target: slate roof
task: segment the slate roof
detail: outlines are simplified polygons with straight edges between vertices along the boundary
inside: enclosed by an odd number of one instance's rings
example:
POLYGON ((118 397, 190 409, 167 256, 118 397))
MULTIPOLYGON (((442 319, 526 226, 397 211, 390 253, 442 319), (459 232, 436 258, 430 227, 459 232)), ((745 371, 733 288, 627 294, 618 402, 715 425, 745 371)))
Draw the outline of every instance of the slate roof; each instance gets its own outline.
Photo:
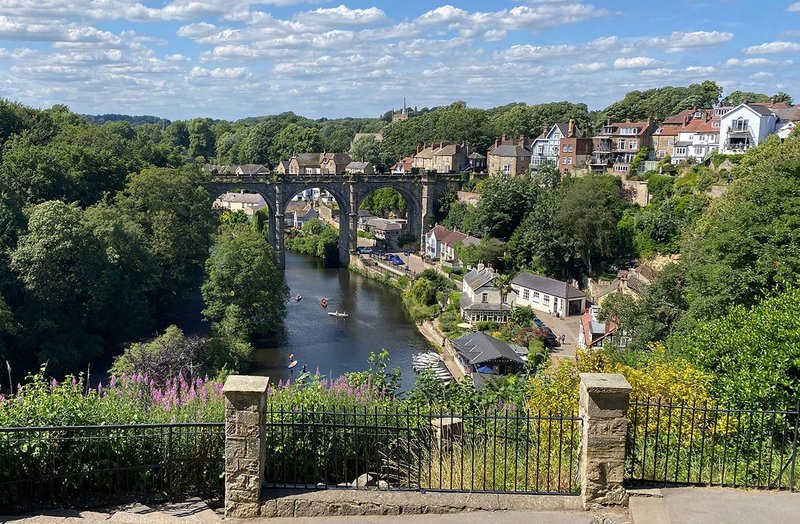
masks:
POLYGON ((491 268, 486 267, 480 270, 474 268, 464 275, 463 280, 473 291, 478 289, 491 282, 498 276, 491 268))
POLYGON ((354 161, 347 164, 346 169, 347 170, 363 170, 367 168, 370 164, 369 162, 358 162, 354 161))
POLYGON ((227 192, 218 199, 223 202, 253 204, 265 206, 267 201, 259 194, 254 193, 227 192))
POLYGON ((486 159, 486 156, 483 155, 477 152, 472 152, 468 157, 469 159, 474 160, 479 160, 486 159))
POLYGON ((453 341, 453 344, 460 355, 472 365, 479 366, 484 363, 501 360, 514 362, 520 364, 524 364, 525 360, 520 357, 511 347, 508 343, 491 336, 485 334, 481 332, 469 333, 453 341))
POLYGON ((457 154, 460 148, 460 146, 453 144, 449 145, 446 145, 440 148, 436 149, 433 153, 434 156, 453 156, 457 154))
POLYGON ((301 153, 294 156, 294 158, 300 166, 307 166, 311 165, 318 166, 320 165, 321 155, 320 153, 301 153))
POLYGON ((497 156, 502 157, 530 157, 532 152, 520 146, 516 145, 505 144, 496 147, 489 152, 489 155, 497 156))
POLYGON ((761 115, 766 116, 771 116, 775 114, 772 109, 763 105, 752 103, 754 104, 743 104, 750 108, 761 115))
MULTIPOLYGON (((549 295, 561 298, 568 298, 564 296, 565 290, 565 282, 541 276, 526 272, 521 272, 512 280, 512 284, 542 292, 549 295)), ((585 294, 581 291, 573 286, 567 285, 569 295, 568 299, 584 298, 585 294)))
POLYGON ((244 164, 236 166, 238 171, 245 175, 249 175, 264 174, 269 173, 269 170, 266 166, 258 164, 244 164))
POLYGON ((387 219, 379 218, 371 218, 365 221, 365 225, 386 231, 398 231, 402 229, 402 225, 396 222, 387 219))

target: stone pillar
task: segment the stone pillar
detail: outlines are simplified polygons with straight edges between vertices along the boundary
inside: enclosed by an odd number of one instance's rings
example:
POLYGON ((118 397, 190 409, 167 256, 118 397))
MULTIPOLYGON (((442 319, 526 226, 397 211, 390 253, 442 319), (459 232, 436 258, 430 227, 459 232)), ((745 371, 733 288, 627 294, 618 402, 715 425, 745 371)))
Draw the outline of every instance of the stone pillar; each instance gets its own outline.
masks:
POLYGON ((428 222, 432 220, 435 202, 436 172, 430 171, 422 172, 421 179, 422 188, 421 197, 420 221, 417 225, 417 233, 421 252, 425 254, 425 235, 427 231, 428 222))
POLYGON ((223 388, 225 404, 225 518, 251 518, 259 515, 266 457, 265 424, 265 408, 268 377, 232 375, 227 378, 223 388))
POLYGON ((580 373, 579 412, 582 419, 582 432, 580 446, 581 457, 580 462, 581 494, 584 507, 590 509, 600 506, 619 505, 627 505, 628 496, 623 486, 625 467, 625 449, 627 433, 627 412, 631 387, 622 374, 580 373))
POLYGON ((279 269, 285 269, 285 249, 284 247, 285 223, 283 197, 281 184, 277 184, 275 187, 276 200, 275 198, 275 245, 276 261, 279 269))
POLYGON ((348 232, 349 248, 347 258, 347 263, 349 264, 350 253, 356 251, 358 247, 358 198, 356 182, 358 175, 351 175, 351 179, 347 184, 349 192, 349 223, 348 232))

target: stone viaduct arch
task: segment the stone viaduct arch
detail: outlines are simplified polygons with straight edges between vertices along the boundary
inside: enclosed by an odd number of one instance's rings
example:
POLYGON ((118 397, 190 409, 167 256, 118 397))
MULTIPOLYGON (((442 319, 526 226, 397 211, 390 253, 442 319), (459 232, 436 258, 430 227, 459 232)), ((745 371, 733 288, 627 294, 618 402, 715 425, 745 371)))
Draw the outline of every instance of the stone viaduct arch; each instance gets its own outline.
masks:
POLYGON ((284 213, 286 206, 296 194, 311 188, 321 188, 331 193, 339 206, 339 262, 344 266, 349 265, 350 255, 357 245, 358 209, 365 198, 375 190, 388 187, 397 190, 406 200, 408 211, 408 231, 416 236, 421 241, 430 224, 436 200, 451 186, 459 186, 462 180, 460 174, 442 174, 428 172, 420 174, 333 175, 272 175, 263 177, 216 175, 206 184, 212 199, 228 191, 239 189, 261 194, 269 206, 269 239, 276 253, 279 267, 285 268, 284 233, 284 213))

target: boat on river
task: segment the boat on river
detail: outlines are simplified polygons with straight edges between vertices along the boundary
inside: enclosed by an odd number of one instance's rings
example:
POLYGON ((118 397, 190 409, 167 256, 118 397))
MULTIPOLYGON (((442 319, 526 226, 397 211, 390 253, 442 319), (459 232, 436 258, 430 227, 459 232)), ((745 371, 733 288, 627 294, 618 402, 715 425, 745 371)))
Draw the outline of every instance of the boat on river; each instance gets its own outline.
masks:
POLYGON ((295 300, 298 302, 302 300, 302 295, 298 293, 295 297, 295 300))
POLYGON ((320 305, 324 308, 327 308, 328 304, 328 300, 327 299, 323 297, 320 301, 320 305))
POLYGON ((345 318, 349 317, 349 314, 345 312, 341 312, 337 310, 338 311, 328 312, 328 316, 332 316, 340 318, 345 318))

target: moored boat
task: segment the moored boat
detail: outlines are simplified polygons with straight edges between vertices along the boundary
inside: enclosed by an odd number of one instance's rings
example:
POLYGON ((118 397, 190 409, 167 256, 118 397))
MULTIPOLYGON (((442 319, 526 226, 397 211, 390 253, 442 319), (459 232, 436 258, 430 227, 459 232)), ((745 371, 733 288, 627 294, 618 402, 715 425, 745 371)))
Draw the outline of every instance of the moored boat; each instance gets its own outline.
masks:
POLYGON ((338 311, 328 312, 328 316, 332 316, 340 318, 345 318, 349 317, 348 313, 344 312, 341 312, 337 310, 338 311))

